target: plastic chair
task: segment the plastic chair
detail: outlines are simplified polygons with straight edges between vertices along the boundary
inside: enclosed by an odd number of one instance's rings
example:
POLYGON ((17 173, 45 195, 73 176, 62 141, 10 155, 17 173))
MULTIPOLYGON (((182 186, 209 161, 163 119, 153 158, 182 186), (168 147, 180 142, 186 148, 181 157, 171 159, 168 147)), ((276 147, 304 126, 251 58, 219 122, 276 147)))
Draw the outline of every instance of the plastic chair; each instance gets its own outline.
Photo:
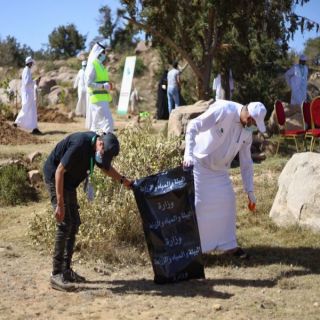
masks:
POLYGON ((311 140, 310 149, 311 153, 313 151, 317 140, 318 139, 320 138, 320 96, 316 97, 311 101, 310 109, 311 115, 311 117, 312 127, 310 131, 311 136, 312 136, 311 140))
POLYGON ((297 138, 304 138, 305 132, 307 131, 303 130, 287 130, 286 127, 286 117, 283 104, 280 100, 276 100, 274 107, 275 112, 280 129, 279 133, 278 142, 276 153, 277 155, 279 148, 281 140, 282 141, 286 142, 286 140, 294 140, 297 152, 299 152, 298 143, 297 138))
MULTIPOLYGON (((311 139, 312 141, 312 128, 311 109, 311 103, 306 101, 302 101, 304 102, 301 105, 301 111, 305 133, 304 139, 306 143, 305 142, 305 147, 307 151, 307 139, 311 139)), ((310 142, 310 148, 311 146, 311 140, 310 142)))

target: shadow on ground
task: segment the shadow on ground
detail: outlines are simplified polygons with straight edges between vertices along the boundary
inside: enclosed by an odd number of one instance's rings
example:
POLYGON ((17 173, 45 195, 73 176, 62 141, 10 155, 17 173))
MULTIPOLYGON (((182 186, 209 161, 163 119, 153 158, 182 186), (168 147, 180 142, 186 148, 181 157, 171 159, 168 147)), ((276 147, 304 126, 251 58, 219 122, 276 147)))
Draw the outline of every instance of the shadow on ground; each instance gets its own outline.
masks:
POLYGON ((251 267, 271 265, 272 264, 279 264, 290 265, 306 269, 308 274, 320 274, 320 248, 303 247, 295 248, 272 247, 264 246, 259 246, 257 247, 246 248, 246 252, 249 254, 250 258, 246 260, 235 258, 221 254, 205 254, 203 257, 205 266, 211 267, 218 266, 223 266, 232 264, 251 267))
POLYGON ((65 131, 54 130, 52 131, 46 131, 42 132, 42 136, 50 135, 63 134, 67 134, 67 132, 65 131))

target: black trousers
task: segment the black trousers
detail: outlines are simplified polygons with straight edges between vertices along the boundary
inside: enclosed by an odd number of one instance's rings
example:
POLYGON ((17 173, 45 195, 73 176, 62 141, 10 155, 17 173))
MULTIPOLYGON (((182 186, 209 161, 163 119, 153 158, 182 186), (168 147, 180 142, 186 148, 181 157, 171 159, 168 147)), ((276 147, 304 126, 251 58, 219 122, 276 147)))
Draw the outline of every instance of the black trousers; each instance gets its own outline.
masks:
MULTIPOLYGON (((61 273, 65 270, 70 269, 73 255, 76 236, 78 232, 81 222, 79 212, 79 206, 77 200, 77 196, 76 189, 72 190, 64 190, 64 201, 65 215, 64 220, 60 223, 56 223, 56 230, 54 251, 53 258, 53 274, 61 273)), ((51 203, 55 212, 57 204, 55 182, 46 183, 50 196, 51 203)))

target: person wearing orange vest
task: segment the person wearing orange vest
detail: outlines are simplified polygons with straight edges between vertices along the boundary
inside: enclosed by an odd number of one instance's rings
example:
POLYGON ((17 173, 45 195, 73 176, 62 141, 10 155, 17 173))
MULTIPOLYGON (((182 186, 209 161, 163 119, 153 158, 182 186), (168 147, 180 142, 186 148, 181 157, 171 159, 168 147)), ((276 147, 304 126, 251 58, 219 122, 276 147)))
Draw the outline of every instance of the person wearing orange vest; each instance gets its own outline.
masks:
POLYGON ((114 124, 111 112, 109 108, 109 104, 112 100, 112 97, 110 93, 112 86, 109 80, 108 72, 104 64, 106 60, 106 48, 101 44, 98 41, 93 47, 89 55, 87 66, 85 72, 87 85, 88 99, 88 106, 86 114, 86 128, 95 132, 113 132, 114 124))

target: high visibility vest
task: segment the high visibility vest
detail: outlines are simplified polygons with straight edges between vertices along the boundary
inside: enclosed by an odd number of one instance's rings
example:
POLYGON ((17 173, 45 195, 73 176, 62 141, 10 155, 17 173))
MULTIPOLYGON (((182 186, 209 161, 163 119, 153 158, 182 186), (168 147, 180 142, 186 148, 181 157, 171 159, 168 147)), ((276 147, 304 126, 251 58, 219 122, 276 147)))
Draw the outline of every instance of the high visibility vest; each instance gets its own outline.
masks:
MULTIPOLYGON (((94 89, 88 88, 90 103, 94 103, 93 104, 104 101, 111 102, 112 100, 112 96, 104 89, 94 89)), ((103 84, 109 81, 109 77, 107 69, 97 60, 97 59, 93 61, 93 63, 95 70, 96 75, 95 82, 103 84)))

